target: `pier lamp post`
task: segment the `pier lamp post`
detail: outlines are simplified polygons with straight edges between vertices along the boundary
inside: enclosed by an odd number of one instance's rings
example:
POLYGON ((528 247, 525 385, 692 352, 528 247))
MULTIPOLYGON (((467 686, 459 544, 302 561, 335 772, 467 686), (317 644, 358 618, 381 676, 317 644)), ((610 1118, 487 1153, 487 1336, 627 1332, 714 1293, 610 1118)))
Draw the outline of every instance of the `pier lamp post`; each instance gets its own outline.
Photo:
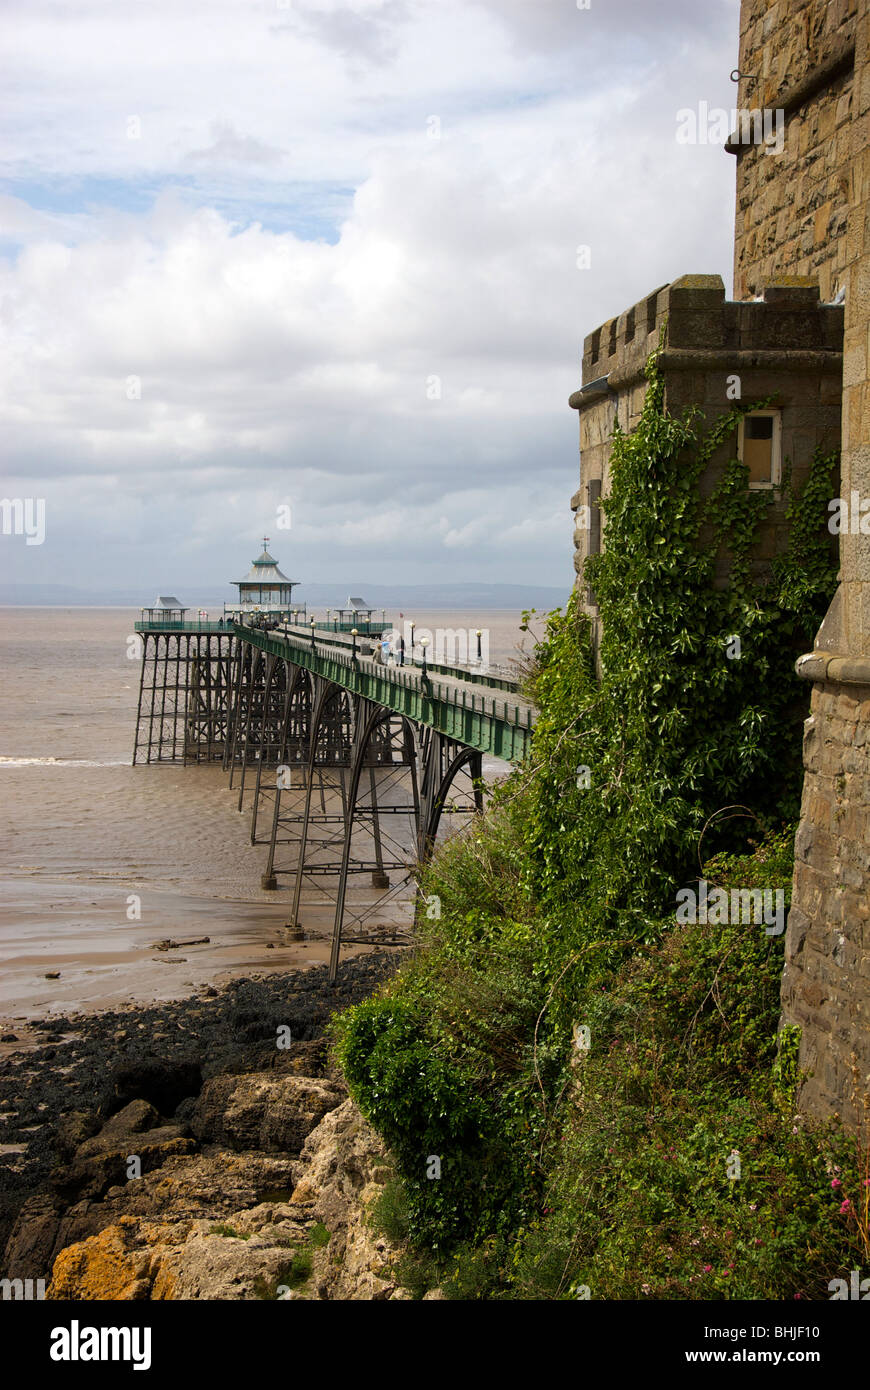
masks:
POLYGON ((351 634, 353 639, 352 650, 352 660, 356 662, 357 656, 357 650, 356 639, 358 635, 358 630, 355 628, 351 628, 351 634))
POLYGON ((428 679, 426 659, 426 649, 429 643, 429 639, 425 637, 420 638, 420 643, 422 650, 422 679, 424 680, 428 679))
POLYGON ((413 665, 414 657, 414 648, 415 642, 414 638, 415 630, 415 622, 411 619, 409 623, 410 631, 410 652, 411 662, 413 665))
POLYGON ((311 641, 312 649, 315 650, 315 629, 316 621, 315 617, 310 618, 311 637, 311 641))
POLYGON ((482 660, 482 645, 481 647, 482 630, 476 630, 477 648, 477 660, 480 664, 482 660))

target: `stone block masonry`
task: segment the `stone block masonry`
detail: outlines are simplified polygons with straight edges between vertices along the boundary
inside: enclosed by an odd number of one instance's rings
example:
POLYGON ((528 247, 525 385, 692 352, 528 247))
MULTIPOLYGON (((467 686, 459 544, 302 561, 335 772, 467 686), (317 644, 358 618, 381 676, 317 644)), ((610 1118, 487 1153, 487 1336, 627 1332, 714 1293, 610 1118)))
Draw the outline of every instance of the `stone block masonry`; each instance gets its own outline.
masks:
MULTIPOLYGON (((667 345, 658 358, 664 380, 666 408, 673 413, 698 405, 710 424, 736 404, 728 386, 739 376, 739 401, 769 399, 779 413, 781 456, 791 464, 794 483, 801 486, 817 447, 829 453, 840 445, 843 306, 821 303, 816 284, 792 278, 786 283, 766 286, 760 301, 743 303, 726 300, 723 280, 718 275, 687 275, 655 291, 587 336, 584 343, 581 386, 568 402, 578 412, 580 439, 580 487, 570 502, 580 522, 575 529, 575 569, 581 584, 585 562, 604 542, 604 525, 590 524, 595 499, 610 492, 610 457, 615 423, 627 433, 638 425, 646 392, 645 365, 667 323, 667 345)), ((769 572, 770 561, 786 547, 788 528, 783 490, 771 487, 768 506, 751 563, 759 580, 769 572)), ((699 484, 702 497, 711 494, 729 460, 737 451, 737 438, 732 436, 713 456, 699 484)), ((599 634, 594 595, 582 588, 597 644, 599 634)), ((721 583, 728 582, 724 556, 721 583)))
MULTIPOLYGON (((766 5, 760 0, 743 0, 740 55, 741 71, 759 74, 761 100, 787 108, 786 157, 763 170, 753 150, 737 152, 738 209, 734 283, 750 294, 773 266, 797 273, 817 272, 825 295, 840 290, 844 299, 841 497, 870 500, 870 381, 867 374, 870 336, 870 13, 867 0, 766 5)), ((799 1092, 800 1107, 822 1118, 838 1112, 855 1130, 866 1120, 861 1104, 870 1091, 870 922, 870 535, 850 529, 840 534, 840 585, 815 641, 814 652, 798 660, 798 673, 815 684, 805 738, 805 780, 782 989, 782 1019, 801 1028, 800 1063, 808 1075, 799 1092)))
MULTIPOLYGON (((742 0, 736 108, 783 113, 784 143, 779 154, 734 133, 726 148, 736 157, 734 303, 726 303, 719 277, 687 276, 657 290, 589 335, 585 343, 582 386, 569 402, 580 414, 581 484, 571 501, 576 512, 607 491, 613 425, 630 431, 637 423, 646 390, 641 369, 667 314, 668 348, 662 359, 668 410, 697 403, 709 418, 725 409, 724 374, 740 373, 743 400, 774 394, 782 411, 782 453, 797 463, 811 455, 813 442, 842 446, 840 497, 870 499, 870 0, 742 0)), ((798 674, 815 684, 805 741, 805 782, 782 989, 782 1020, 802 1029, 800 1062, 807 1074, 797 1103, 818 1117, 839 1113, 856 1128, 861 1118, 860 1102, 870 1089, 870 715, 870 534, 850 527, 839 534, 840 585, 810 654, 798 661, 798 674)), ((606 540, 601 531, 577 527, 575 565, 580 583, 586 556, 606 540)), ((775 554, 782 536, 774 509, 757 559, 762 567, 775 554)), ((587 591, 588 610, 595 619, 594 596, 587 591)))
POLYGON ((783 110, 786 127, 785 149, 775 158, 753 144, 728 144, 737 161, 735 244, 735 298, 745 299, 759 294, 761 286, 788 273, 817 278, 823 299, 832 299, 841 285, 848 260, 847 219, 854 198, 851 164, 855 135, 853 121, 856 86, 854 67, 856 21, 864 0, 744 0, 741 10, 739 107, 783 110))
POLYGON ((870 1073, 870 896, 866 890, 870 873, 870 661, 851 672, 864 683, 845 683, 832 655, 818 652, 811 660, 816 675, 841 676, 814 684, 810 716, 805 725, 804 746, 805 777, 800 828, 796 840, 794 895, 786 936, 787 965, 781 990, 784 1021, 802 1027, 801 1065, 810 1073, 800 1092, 801 1107, 818 1116, 838 1112, 849 1125, 857 1127, 862 1117, 861 1103, 870 1073))

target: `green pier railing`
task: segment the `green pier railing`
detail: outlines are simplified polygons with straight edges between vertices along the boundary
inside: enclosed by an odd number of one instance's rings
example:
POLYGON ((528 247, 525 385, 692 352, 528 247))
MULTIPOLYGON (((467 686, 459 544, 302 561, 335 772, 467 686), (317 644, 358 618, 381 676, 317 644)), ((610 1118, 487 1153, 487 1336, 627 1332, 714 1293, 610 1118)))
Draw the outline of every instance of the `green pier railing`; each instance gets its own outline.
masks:
POLYGON ((360 654, 353 655, 315 641, 235 625, 235 635, 254 646, 319 675, 341 687, 436 730, 479 751, 510 762, 521 761, 530 749, 534 718, 534 708, 519 695, 506 693, 506 681, 488 688, 463 677, 435 678, 423 675, 420 667, 383 666, 360 654))

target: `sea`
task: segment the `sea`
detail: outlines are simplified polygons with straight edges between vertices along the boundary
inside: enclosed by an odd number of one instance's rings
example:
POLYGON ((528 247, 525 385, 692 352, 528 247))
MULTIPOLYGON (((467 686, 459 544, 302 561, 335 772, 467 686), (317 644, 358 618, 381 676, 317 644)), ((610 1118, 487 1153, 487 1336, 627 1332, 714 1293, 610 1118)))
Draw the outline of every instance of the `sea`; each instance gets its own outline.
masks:
MULTIPOLYGON (((139 611, 134 608, 0 608, 0 884, 0 1026, 16 1021, 185 997, 206 984, 218 985, 235 976, 309 967, 328 960, 332 913, 322 887, 306 885, 299 918, 306 932, 302 942, 288 939, 289 888, 268 893, 259 886, 267 847, 250 843, 249 801, 238 811, 238 794, 219 765, 131 764, 140 669, 131 638, 139 611)), ((528 655, 532 639, 520 631, 520 612, 415 610, 416 627, 488 632, 490 662, 507 665, 528 655)), ((507 765, 486 758, 483 777, 492 782, 507 772, 507 765)))

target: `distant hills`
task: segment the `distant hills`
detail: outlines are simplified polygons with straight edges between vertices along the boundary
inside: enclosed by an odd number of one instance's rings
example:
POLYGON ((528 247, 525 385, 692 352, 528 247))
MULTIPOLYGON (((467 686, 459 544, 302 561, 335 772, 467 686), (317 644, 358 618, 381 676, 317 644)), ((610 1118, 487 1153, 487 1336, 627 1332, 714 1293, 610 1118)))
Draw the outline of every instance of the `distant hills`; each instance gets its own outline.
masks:
MULTIPOLYGON (((518 611, 529 607, 546 611, 563 606, 569 596, 570 588, 512 584, 469 584, 377 585, 355 580, 348 586, 301 584, 294 594, 312 610, 346 605, 350 593, 361 596, 372 607, 410 612, 414 609, 501 609, 518 611)), ((153 592, 140 589, 86 589, 65 585, 37 584, 0 584, 0 605, 27 606, 113 606, 138 608, 152 604, 157 594, 157 583, 153 592)), ((186 588, 182 585, 167 588, 165 580, 161 582, 162 591, 174 593, 188 607, 218 608, 233 598, 232 592, 225 589, 186 588)))

